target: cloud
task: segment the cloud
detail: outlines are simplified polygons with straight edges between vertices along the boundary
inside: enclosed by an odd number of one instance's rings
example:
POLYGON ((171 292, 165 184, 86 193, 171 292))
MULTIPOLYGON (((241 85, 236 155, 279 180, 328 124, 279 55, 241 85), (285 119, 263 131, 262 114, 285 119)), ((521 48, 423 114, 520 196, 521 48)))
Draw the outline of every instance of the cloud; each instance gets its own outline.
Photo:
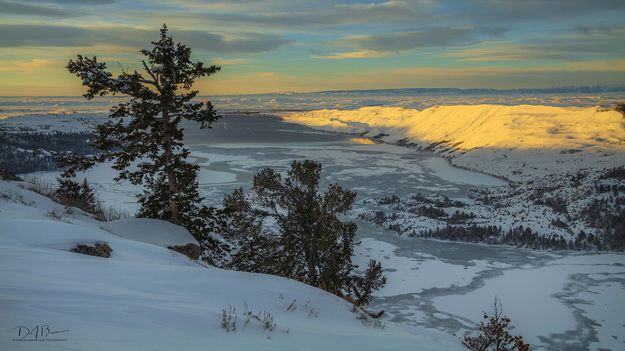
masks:
POLYGON ((3 61, 0 67, 0 71, 7 72, 12 72, 31 73, 35 71, 51 65, 53 61, 46 59, 33 59, 29 60, 21 60, 3 61))
POLYGON ((548 50, 546 48, 526 46, 510 43, 492 45, 484 47, 463 49, 445 54, 445 57, 455 58, 463 61, 476 62, 489 62, 512 61, 518 61, 542 59, 549 59, 560 60, 570 58, 570 54, 558 51, 548 50))
POLYGON ((0 13, 7 14, 22 15, 35 16, 58 17, 70 17, 77 16, 82 14, 82 12, 76 10, 64 9, 47 6, 36 6, 25 4, 16 3, 12 2, 0 1, 0 13))
POLYGON ((311 55, 312 58, 331 59, 339 60, 342 59, 367 58, 373 58, 387 56, 390 54, 387 52, 374 51, 368 50, 364 51, 358 51, 344 52, 325 55, 311 55))
POLYGON ((498 22, 532 20, 538 20, 548 18, 565 18, 580 15, 587 16, 591 14, 625 9, 625 1, 619 0, 528 0, 521 1, 515 0, 474 0, 460 3, 450 9, 455 12, 456 16, 460 18, 470 18, 475 21, 486 20, 494 21, 498 22))
POLYGON ((465 48, 444 54, 444 56, 459 59, 463 61, 485 62, 541 60, 558 60, 563 62, 584 60, 591 57, 599 59, 625 56, 625 46, 622 41, 625 36, 625 27, 615 27, 599 26, 597 27, 576 27, 574 31, 562 33, 556 36, 543 36, 526 38, 515 41, 490 41, 482 43, 476 47, 465 48))
POLYGON ((96 5, 101 5, 114 3, 117 1, 115 0, 42 0, 22 0, 20 1, 27 2, 45 3, 68 4, 75 4, 96 5))
POLYGON ((387 56, 391 54, 421 48, 444 48, 480 44, 480 37, 486 37, 490 38, 499 36, 509 29, 502 27, 487 27, 465 27, 461 28, 445 27, 431 27, 412 31, 367 35, 357 35, 347 36, 333 42, 331 46, 339 49, 332 53, 311 55, 312 58, 331 59, 337 59, 370 58, 387 56))
POLYGON ((85 28, 47 25, 22 25, 0 24, 0 32, 4 34, 0 38, 0 47, 42 46, 54 47, 63 46, 91 46, 96 36, 94 32, 85 28))
POLYGON ((474 30, 470 28, 439 28, 430 28, 413 31, 371 35, 363 35, 349 36, 342 39, 337 43, 360 50, 368 50, 384 52, 389 51, 400 51, 423 47, 439 47, 471 44, 478 42, 473 37, 474 30))
POLYGON ((315 3, 308 8, 302 6, 295 8, 281 7, 273 11, 244 12, 194 13, 194 16, 207 20, 247 26, 260 26, 297 29, 305 27, 314 27, 321 28, 358 24, 391 23, 413 21, 423 17, 424 13, 418 10, 422 7, 420 2, 387 1, 378 3, 356 4, 329 4, 325 1, 315 3))
POLYGON ((208 51, 229 53, 252 52, 260 52, 269 51, 289 42, 286 38, 277 35, 257 33, 243 33, 233 37, 226 37, 221 35, 213 34, 201 31, 186 31, 182 30, 171 32, 175 39, 188 44, 191 48, 202 49, 208 51))
POLYGON ((234 58, 230 59, 220 58, 214 58, 211 62, 211 64, 222 66, 233 65, 238 65, 245 64, 249 62, 249 60, 241 58, 234 58))
MULTIPOLYGON (((146 47, 150 41, 157 38, 158 32, 132 28, 91 28, 68 26, 44 25, 24 25, 0 24, 0 30, 3 34, 0 38, 0 47, 23 47, 27 46, 48 47, 82 47, 106 44, 136 48, 146 47)), ((169 31, 176 41, 180 41, 195 49, 200 49, 212 52, 234 53, 251 52, 259 52, 272 50, 288 42, 286 38, 274 35, 258 33, 241 33, 234 36, 227 36, 200 31, 174 30, 169 31)))
POLYGON ((557 64, 528 67, 464 67, 460 68, 432 67, 392 69, 385 69, 360 73, 347 73, 335 76, 335 81, 329 83, 336 89, 373 89, 385 87, 401 88, 406 87, 447 87, 470 88, 497 88, 548 87, 569 85, 573 86, 603 84, 610 85, 621 85, 625 75, 625 60, 611 60, 609 61, 583 61, 566 64, 557 64))
POLYGON ((214 79, 201 81, 199 85, 202 91, 209 91, 214 94, 265 93, 283 90, 300 91, 318 91, 323 90, 434 87, 485 88, 501 88, 552 87, 558 85, 622 84, 625 74, 625 60, 612 60, 610 61, 585 61, 568 64, 543 65, 532 67, 464 67, 460 68, 434 67, 369 70, 365 72, 345 72, 328 76, 317 75, 309 77, 296 76, 270 72, 258 72, 230 75, 225 71, 214 79))

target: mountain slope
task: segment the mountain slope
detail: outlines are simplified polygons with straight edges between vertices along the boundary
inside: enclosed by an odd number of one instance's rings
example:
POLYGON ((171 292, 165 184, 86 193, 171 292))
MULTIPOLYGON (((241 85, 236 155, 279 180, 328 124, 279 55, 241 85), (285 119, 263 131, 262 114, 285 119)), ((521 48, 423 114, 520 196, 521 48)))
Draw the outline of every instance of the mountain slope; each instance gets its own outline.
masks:
POLYGON ((523 105, 512 106, 496 105, 457 105, 453 106, 436 106, 421 111, 394 107, 367 107, 354 110, 323 110, 289 113, 282 116, 286 122, 297 123, 324 130, 360 134, 387 142, 404 144, 435 152, 447 158, 455 165, 472 169, 514 180, 528 180, 538 176, 589 167, 602 168, 625 164, 625 121, 620 113, 591 107, 582 108, 523 105))

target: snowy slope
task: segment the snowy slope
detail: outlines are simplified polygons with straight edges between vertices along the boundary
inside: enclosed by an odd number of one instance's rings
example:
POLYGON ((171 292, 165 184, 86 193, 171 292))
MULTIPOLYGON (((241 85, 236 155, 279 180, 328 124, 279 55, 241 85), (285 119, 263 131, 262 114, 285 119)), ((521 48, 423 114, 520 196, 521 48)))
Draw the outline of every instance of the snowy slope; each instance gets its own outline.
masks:
POLYGON ((198 244, 189 231, 182 227, 160 220, 145 218, 126 218, 104 223, 103 228, 112 233, 128 239, 152 244, 166 248, 170 246, 183 245, 190 243, 198 244))
POLYGON ((282 116, 285 121, 324 130, 359 134, 389 142, 409 145, 433 151, 451 160, 452 164, 515 180, 527 180, 538 176, 590 167, 601 168, 625 164, 625 120, 619 112, 591 107, 582 108, 523 105, 512 106, 496 105, 457 105, 453 106, 436 106, 421 111, 396 107, 367 107, 354 110, 323 110, 289 113, 282 116))
MULTIPOLYGON (((389 322, 384 329, 364 325, 350 310, 349 304, 333 295, 294 281, 272 276, 222 270, 202 265, 163 247, 117 235, 105 230, 108 226, 91 218, 78 210, 68 210, 46 198, 22 188, 19 183, 0 181, 0 315, 0 350, 225 350, 415 350, 461 350, 458 338, 441 332, 417 328, 408 331, 389 322), (74 245, 106 241, 113 250, 111 258, 92 257, 67 251, 74 245), (19 341, 20 326, 31 329, 38 325, 53 333, 36 341, 19 341), (229 333, 221 327, 223 309, 236 308, 237 330, 229 333), (265 330, 261 323, 245 315, 245 310, 255 314, 270 313, 276 326, 273 331, 265 330)), ((114 223, 109 228, 118 233, 141 227, 135 220, 114 223)), ((167 235, 170 230, 161 230, 151 221, 148 233, 157 236, 167 235)))
POLYGON ((530 182, 519 183, 514 186, 477 187, 470 190, 466 199, 451 199, 441 194, 416 193, 399 196, 387 196, 377 199, 363 199, 362 203, 369 206, 353 210, 357 216, 380 226, 411 237, 424 237, 458 241, 511 245, 519 247, 544 250, 603 250, 624 251, 625 234, 621 223, 625 212, 621 206, 625 193, 625 169, 617 168, 610 171, 586 170, 571 174, 565 173, 537 178, 530 182))

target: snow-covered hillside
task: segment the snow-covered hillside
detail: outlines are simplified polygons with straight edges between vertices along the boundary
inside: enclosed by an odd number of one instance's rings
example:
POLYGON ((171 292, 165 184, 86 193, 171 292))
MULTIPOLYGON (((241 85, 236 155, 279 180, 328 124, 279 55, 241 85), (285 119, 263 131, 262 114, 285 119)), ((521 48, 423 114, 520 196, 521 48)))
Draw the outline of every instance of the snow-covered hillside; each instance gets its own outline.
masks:
POLYGON ((457 338, 441 332, 419 328, 408 330, 388 322, 384 328, 374 327, 351 312, 351 305, 335 296, 295 281, 273 276, 230 271, 205 266, 158 245, 183 244, 190 239, 184 229, 155 221, 129 219, 113 223, 99 222, 77 209, 67 209, 45 197, 24 189, 25 183, 0 181, 0 315, 0 350, 322 350, 449 350, 462 349, 457 338), (77 244, 92 244, 97 242, 108 244, 113 250, 110 258, 88 256, 68 251, 77 244), (224 309, 227 315, 236 316, 236 330, 228 332, 222 327, 224 309), (34 334, 38 325, 39 335, 34 334))
POLYGON ((472 189, 468 199, 453 200, 443 195, 416 193, 401 197, 394 195, 375 200, 366 199, 362 202, 371 206, 356 210, 359 217, 391 230, 413 237, 423 237, 447 240, 511 245, 524 248, 558 250, 604 250, 623 251, 625 247, 625 211, 623 205, 625 190, 625 166, 603 171, 597 170, 547 176, 513 186, 479 187, 472 189))
POLYGON ((388 142, 403 144, 433 151, 447 158, 455 165, 476 170, 516 181, 527 180, 540 176, 583 168, 601 168, 625 165, 625 120, 619 112, 591 107, 559 107, 524 105, 511 106, 497 105, 456 105, 452 106, 436 106, 421 111, 396 107, 367 107, 354 110, 321 110, 289 113, 282 116, 285 121, 309 126, 318 129, 348 133, 355 133, 388 142))

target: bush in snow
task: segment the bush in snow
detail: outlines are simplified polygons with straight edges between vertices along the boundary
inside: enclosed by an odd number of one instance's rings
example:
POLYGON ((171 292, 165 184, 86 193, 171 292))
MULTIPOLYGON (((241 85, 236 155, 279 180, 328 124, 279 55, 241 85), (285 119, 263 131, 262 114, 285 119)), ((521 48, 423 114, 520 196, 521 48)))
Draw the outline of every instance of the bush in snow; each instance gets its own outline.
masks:
POLYGON ((234 307, 230 306, 228 310, 224 309, 222 311, 222 324, 221 322, 222 328, 223 328, 228 332, 235 331, 236 329, 236 325, 237 319, 236 310, 234 307))
POLYGON ((146 59, 141 62, 143 72, 123 70, 116 78, 108 71, 105 63, 99 62, 96 57, 91 58, 80 55, 66 65, 69 72, 79 77, 88 89, 84 95, 88 100, 98 96, 120 94, 130 96, 129 100, 120 103, 112 108, 109 121, 98 126, 94 134, 93 146, 102 152, 93 156, 62 155, 57 161, 61 167, 66 167, 65 175, 72 176, 78 171, 87 169, 100 162, 113 161, 113 168, 121 172, 115 180, 127 180, 136 185, 142 185, 146 191, 139 196, 140 209, 138 213, 139 217, 163 219, 185 227, 201 242, 213 242, 209 236, 211 229, 210 210, 200 204, 202 200, 198 191, 197 174, 199 167, 187 161, 190 151, 183 145, 183 129, 179 126, 183 119, 198 122, 201 129, 208 128, 219 117, 209 101, 202 102, 195 99, 199 91, 190 90, 196 79, 210 76, 219 71, 221 67, 191 61, 191 48, 175 42, 168 34, 167 26, 162 26, 159 40, 152 42, 152 48, 140 50, 146 59))
POLYGON ((27 189, 34 192, 47 197, 53 198, 57 188, 55 185, 42 179, 42 178, 32 176, 25 179, 27 189))
POLYGON ((491 316, 484 312, 483 319, 480 323, 479 333, 476 337, 465 336, 463 340, 463 345, 468 349, 474 351, 530 351, 530 345, 524 342, 522 336, 512 336, 508 331, 510 320, 507 316, 503 315, 501 303, 497 297, 492 307, 491 316))
POLYGON ((252 192, 246 196, 241 188, 224 198, 224 205, 228 220, 223 234, 237 242, 238 251, 233 255, 231 266, 235 269, 279 275, 298 280, 343 297, 350 297, 354 304, 360 306, 369 303, 373 291, 383 286, 386 281, 379 263, 371 262, 364 276, 354 275, 357 266, 351 262, 354 248, 358 243, 355 239, 357 226, 354 222, 342 221, 339 217, 351 209, 356 196, 355 192, 344 189, 337 184, 331 184, 325 193, 318 193, 321 166, 318 162, 306 161, 293 161, 285 179, 273 169, 265 168, 254 177, 252 192))
POLYGON ((70 250, 72 252, 78 253, 86 255, 102 257, 108 258, 113 250, 108 244, 104 243, 95 243, 93 246, 81 244, 77 245, 70 250))
POLYGON ((54 194, 54 199, 65 206, 75 207, 79 208, 88 213, 97 214, 98 203, 97 205, 94 191, 85 178, 81 184, 68 177, 60 177, 58 180, 58 187, 54 194))
POLYGON ((3 168, 0 167, 0 179, 2 180, 17 181, 21 181, 22 179, 13 172, 7 169, 3 168))
POLYGON ((268 312, 264 311, 263 312, 255 313, 247 307, 249 306, 245 302, 243 316, 247 317, 243 326, 247 326, 250 322, 254 320, 261 324, 264 330, 271 332, 277 327, 277 323, 274 322, 274 318, 272 314, 268 312))

